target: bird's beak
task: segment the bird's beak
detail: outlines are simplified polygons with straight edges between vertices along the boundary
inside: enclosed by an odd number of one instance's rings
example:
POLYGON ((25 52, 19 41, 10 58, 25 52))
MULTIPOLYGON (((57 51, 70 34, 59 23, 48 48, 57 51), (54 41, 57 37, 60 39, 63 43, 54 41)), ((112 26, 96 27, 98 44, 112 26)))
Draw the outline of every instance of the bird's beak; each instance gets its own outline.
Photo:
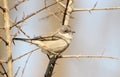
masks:
POLYGON ((74 33, 76 32, 72 30, 72 33, 74 33))

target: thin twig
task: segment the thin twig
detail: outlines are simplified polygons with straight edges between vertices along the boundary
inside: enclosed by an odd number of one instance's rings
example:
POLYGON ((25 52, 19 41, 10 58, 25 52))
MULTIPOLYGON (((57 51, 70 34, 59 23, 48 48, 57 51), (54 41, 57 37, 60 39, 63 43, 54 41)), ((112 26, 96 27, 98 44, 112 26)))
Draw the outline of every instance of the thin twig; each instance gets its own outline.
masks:
POLYGON ((55 1, 59 3, 57 4, 60 4, 63 8, 67 8, 66 7, 63 3, 58 0, 55 1))
POLYGON ((22 27, 16 26, 16 28, 20 30, 26 37, 30 38, 31 37, 20 28, 22 27))
POLYGON ((18 57, 13 59, 13 62, 29 54, 39 49, 40 48, 36 48, 32 50, 31 51, 24 54, 18 57))
POLYGON ((0 38, 7 46, 8 44, 8 42, 0 36, 0 38))
POLYGON ((52 16, 56 16, 54 17, 57 18, 60 22, 60 19, 55 15, 62 13, 62 11, 58 11, 54 13, 51 13, 48 15, 42 18, 39 19, 42 20, 43 20, 52 16))
POLYGON ((17 77, 18 73, 20 69, 20 66, 19 66, 14 76, 15 77, 17 77))
POLYGON ((5 73, 6 77, 8 77, 7 70, 6 72, 5 68, 1 62, 0 64, 4 72, 3 75, 4 75, 5 73))
POLYGON ((37 11, 33 13, 32 13, 24 18, 21 18, 23 19, 13 24, 11 27, 12 28, 23 22, 28 19, 42 11, 49 7, 53 6, 54 5, 58 3, 57 2, 53 3, 37 11))
POLYGON ((25 72, 25 70, 27 66, 29 60, 32 53, 33 52, 31 52, 28 57, 25 63, 25 65, 23 69, 21 77, 23 77, 23 76, 25 72))
POLYGON ((72 12, 85 11, 90 11, 103 10, 120 10, 120 7, 107 7, 103 8, 74 8, 72 12))
POLYGON ((46 3, 47 0, 44 0, 44 2, 45 8, 47 4, 46 3))
POLYGON ((15 8, 17 11, 17 6, 18 6, 28 0, 20 0, 22 1, 17 1, 17 3, 11 8, 9 9, 11 10, 15 8))
POLYGON ((59 58, 104 58, 113 59, 120 60, 120 59, 115 57, 109 56, 97 55, 60 55, 59 58))

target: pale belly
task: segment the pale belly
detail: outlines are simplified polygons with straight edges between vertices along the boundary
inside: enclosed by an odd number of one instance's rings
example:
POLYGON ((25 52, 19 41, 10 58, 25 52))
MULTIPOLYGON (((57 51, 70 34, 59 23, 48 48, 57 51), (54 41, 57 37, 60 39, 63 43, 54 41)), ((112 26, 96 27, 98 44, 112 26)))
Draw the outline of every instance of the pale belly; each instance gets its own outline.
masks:
POLYGON ((68 46, 67 42, 62 39, 58 39, 60 40, 50 41, 33 41, 31 42, 38 43, 39 47, 41 48, 44 53, 49 54, 53 54, 51 55, 63 52, 66 48, 67 46, 68 48, 68 46))

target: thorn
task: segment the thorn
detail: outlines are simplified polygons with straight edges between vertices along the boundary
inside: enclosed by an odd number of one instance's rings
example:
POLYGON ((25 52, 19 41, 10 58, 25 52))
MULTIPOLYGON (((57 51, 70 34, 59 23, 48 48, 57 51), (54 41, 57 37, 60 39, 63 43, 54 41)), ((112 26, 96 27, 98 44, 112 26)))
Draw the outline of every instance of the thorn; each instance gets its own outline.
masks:
POLYGON ((16 5, 15 8, 16 12, 18 10, 16 5))
POLYGON ((96 2, 93 7, 93 9, 96 7, 98 2, 96 0, 96 2))
POLYGON ((6 45, 7 47, 8 43, 8 42, 0 36, 0 38, 3 42, 4 40, 4 42, 6 45))
POLYGON ((4 12, 3 13, 7 10, 1 6, 0 5, 0 9, 4 12))
POLYGON ((15 46, 15 44, 14 39, 13 37, 12 41, 15 46))
POLYGON ((91 10, 87 11, 91 14, 92 14, 91 10))

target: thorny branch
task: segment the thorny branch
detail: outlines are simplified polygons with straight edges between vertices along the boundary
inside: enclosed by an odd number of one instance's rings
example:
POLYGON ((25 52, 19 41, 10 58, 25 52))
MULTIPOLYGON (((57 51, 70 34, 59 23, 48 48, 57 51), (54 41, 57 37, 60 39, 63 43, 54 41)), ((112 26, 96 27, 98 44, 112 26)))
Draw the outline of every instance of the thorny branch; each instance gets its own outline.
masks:
POLYGON ((120 7, 107 7, 105 8, 75 8, 74 7, 73 12, 84 11, 90 11, 103 10, 120 10, 120 7))
POLYGON ((50 13, 50 14, 42 18, 39 19, 42 20, 43 20, 50 17, 55 16, 55 18, 57 18, 60 22, 60 19, 56 16, 59 14, 63 12, 63 11, 60 10, 60 11, 54 13, 50 13))
POLYGON ((26 37, 30 38, 30 36, 25 33, 21 28, 20 26, 16 26, 16 28, 22 32, 26 37))
POLYGON ((17 6, 18 6, 28 0, 20 0, 22 1, 17 1, 17 3, 11 8, 9 9, 11 10, 15 8, 17 11, 17 6))
POLYGON ((120 59, 115 57, 109 56, 96 55, 59 55, 59 58, 106 58, 111 59, 120 60, 120 59))
POLYGON ((53 6, 54 5, 58 3, 56 2, 54 3, 49 5, 33 13, 32 13, 24 18, 21 18, 23 19, 13 24, 11 28, 12 28, 23 22, 33 16, 44 10, 49 7, 53 6))
POLYGON ((23 76, 25 72, 25 70, 29 60, 32 53, 33 52, 31 52, 28 57, 26 61, 22 72, 22 76, 20 77, 24 77, 23 76))

